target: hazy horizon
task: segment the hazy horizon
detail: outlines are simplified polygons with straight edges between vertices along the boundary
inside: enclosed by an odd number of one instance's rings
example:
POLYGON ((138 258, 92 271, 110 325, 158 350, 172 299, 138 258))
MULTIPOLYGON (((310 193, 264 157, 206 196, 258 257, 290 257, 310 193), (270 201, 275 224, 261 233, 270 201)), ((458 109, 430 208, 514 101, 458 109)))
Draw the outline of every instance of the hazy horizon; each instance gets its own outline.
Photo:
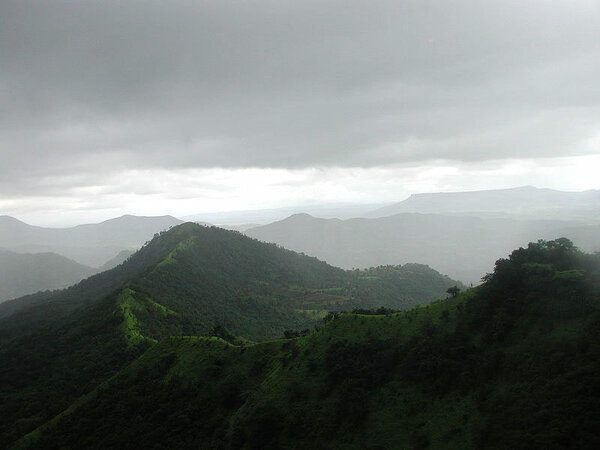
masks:
POLYGON ((417 192, 409 195, 397 201, 374 203, 320 203, 289 205, 274 208, 204 211, 175 216, 171 214, 157 214, 153 215, 135 214, 127 211, 117 216, 113 216, 109 214, 94 221, 88 220, 82 216, 80 221, 74 222, 65 222, 58 219, 52 219, 48 222, 30 222, 19 217, 6 215, 33 226, 52 228, 68 228, 80 225, 100 223, 125 216, 150 217, 171 216, 184 221, 203 221, 212 225, 223 226, 252 225, 261 225, 280 220, 295 214, 304 213, 321 218, 333 218, 348 219, 356 217, 369 217, 368 213, 372 213, 382 207, 394 205, 410 198, 415 195, 432 194, 445 194, 479 192, 502 190, 512 190, 529 187, 539 190, 550 190, 562 192, 579 193, 599 190, 591 189, 580 191, 557 190, 549 188, 525 185, 499 189, 481 190, 425 192, 417 192))
POLYGON ((330 1, 278 2, 264 0, 248 3, 208 2, 34 2, 9 0, 0 4, 0 131, 0 212, 36 224, 60 225, 99 221, 124 214, 185 216, 205 212, 266 209, 300 205, 343 203, 392 203, 416 193, 493 189, 527 185, 574 191, 600 188, 600 102, 597 75, 600 71, 600 3, 592 1, 482 2, 463 0, 449 4, 431 1, 330 1))

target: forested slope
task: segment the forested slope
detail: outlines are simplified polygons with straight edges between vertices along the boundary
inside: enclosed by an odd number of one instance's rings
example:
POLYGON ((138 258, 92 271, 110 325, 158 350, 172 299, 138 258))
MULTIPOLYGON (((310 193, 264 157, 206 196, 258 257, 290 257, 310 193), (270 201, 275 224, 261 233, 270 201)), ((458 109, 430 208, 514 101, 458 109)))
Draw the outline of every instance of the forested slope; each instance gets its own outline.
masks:
POLYGON ((597 448, 600 443, 600 379, 600 257, 581 254, 566 240, 535 243, 513 252, 508 259, 501 259, 483 285, 456 297, 397 314, 332 316, 320 330, 302 338, 251 345, 234 346, 218 338, 176 337, 161 340, 136 361, 61 416, 20 441, 20 448, 140 448, 333 448, 337 449, 428 448, 489 448, 502 449, 597 448))
POLYGON ((88 393, 153 344, 170 336, 193 335, 237 336, 235 342, 259 341, 282 336, 286 329, 309 330, 330 310, 385 306, 400 309, 426 303, 445 295, 445 290, 456 282, 424 266, 414 265, 381 267, 365 271, 348 272, 312 258, 249 238, 239 233, 187 223, 159 235, 119 266, 89 278, 66 290, 42 293, 8 302, 0 306, 0 395, 0 445, 9 443, 55 416, 79 397, 88 393))

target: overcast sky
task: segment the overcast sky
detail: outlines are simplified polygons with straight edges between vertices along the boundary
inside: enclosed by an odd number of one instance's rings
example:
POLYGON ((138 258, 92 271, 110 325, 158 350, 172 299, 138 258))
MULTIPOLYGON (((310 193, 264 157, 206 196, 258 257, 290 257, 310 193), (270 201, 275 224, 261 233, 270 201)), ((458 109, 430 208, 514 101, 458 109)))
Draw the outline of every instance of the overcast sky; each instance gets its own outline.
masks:
POLYGON ((0 212, 43 226, 97 221, 126 213, 184 215, 219 210, 252 209, 327 202, 384 202, 400 200, 415 192, 501 188, 529 184, 567 190, 600 189, 600 0, 510 0, 280 1, 47 1, 3 0, 0 6, 0 212))

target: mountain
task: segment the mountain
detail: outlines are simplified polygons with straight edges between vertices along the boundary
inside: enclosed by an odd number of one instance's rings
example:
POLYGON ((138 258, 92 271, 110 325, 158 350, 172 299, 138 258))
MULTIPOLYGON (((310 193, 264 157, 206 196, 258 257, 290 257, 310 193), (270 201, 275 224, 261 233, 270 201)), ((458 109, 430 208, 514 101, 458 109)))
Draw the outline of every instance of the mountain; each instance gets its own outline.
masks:
POLYGON ((170 337, 160 341, 102 385, 69 406, 64 412, 18 441, 16 448, 71 448, 350 449, 442 448, 447 449, 535 449, 564 448, 595 449, 600 442, 600 302, 600 255, 590 256, 577 251, 567 239, 531 244, 498 261, 483 285, 457 296, 405 312, 383 315, 347 314, 332 318, 320 329, 303 337, 255 344, 234 345, 216 337, 170 337))
POLYGON ((363 271, 345 271, 313 258, 247 237, 237 232, 185 223, 159 234, 122 264, 86 279, 63 291, 39 293, 0 304, 0 417, 0 448, 57 415, 78 398, 89 393, 149 347, 171 336, 208 335, 231 337, 233 342, 259 341, 278 337, 288 330, 310 330, 328 311, 383 307, 403 309, 428 303, 446 295, 446 289, 458 283, 425 266, 412 264, 375 268, 363 271))
POLYGON ((41 290, 50 290, 64 288, 81 280, 93 274, 95 270, 57 254, 53 253, 21 254, 8 251, 0 250, 0 302, 34 293, 41 290))
POLYGON ((249 228, 248 224, 254 224, 254 225, 270 223, 301 212, 328 218, 345 218, 360 217, 370 211, 383 205, 374 203, 370 204, 340 203, 333 204, 311 205, 304 205, 300 206, 253 210, 229 211, 188 215, 184 219, 196 222, 205 222, 242 231, 249 228))
POLYGON ((549 189, 536 188, 531 185, 511 189, 440 193, 432 193, 414 194, 404 201, 369 212, 368 217, 383 217, 403 213, 444 214, 462 214, 477 215, 487 217, 507 217, 526 219, 546 219, 600 221, 600 190, 592 190, 580 192, 568 192, 549 189))
POLYGON ((587 251, 600 251, 599 239, 592 239, 595 228, 591 226, 577 227, 578 222, 556 221, 530 221, 510 219, 495 219, 466 216, 447 216, 432 214, 401 213, 397 215, 373 219, 360 218, 347 220, 315 218, 306 214, 298 214, 281 221, 247 230, 246 235, 268 242, 273 242, 293 250, 313 255, 334 265, 346 268, 361 268, 380 265, 413 262, 426 264, 443 273, 467 283, 478 283, 481 277, 493 269, 494 261, 514 249, 541 238, 552 239, 563 236, 568 237, 587 251))
POLYGON ((132 250, 123 250, 100 267, 98 269, 99 272, 109 270, 121 264, 127 260, 131 256, 136 252, 132 250))
POLYGON ((74 260, 82 264, 94 267, 99 267, 121 251, 127 249, 136 249, 152 238, 154 234, 183 222, 171 216, 146 217, 126 215, 96 224, 86 224, 68 228, 46 228, 29 225, 9 216, 0 216, 0 248, 22 253, 54 252, 74 260))

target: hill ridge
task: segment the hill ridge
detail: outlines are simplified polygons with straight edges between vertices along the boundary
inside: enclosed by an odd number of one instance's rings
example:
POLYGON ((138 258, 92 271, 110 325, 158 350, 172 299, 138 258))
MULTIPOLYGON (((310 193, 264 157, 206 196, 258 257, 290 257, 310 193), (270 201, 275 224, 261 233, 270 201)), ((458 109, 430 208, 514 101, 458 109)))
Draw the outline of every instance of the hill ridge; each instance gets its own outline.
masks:
POLYGON ((349 449, 378 448, 501 448, 544 449, 562 441, 573 448, 593 448, 600 437, 597 426, 600 415, 596 392, 600 367, 598 332, 600 312, 597 296, 600 291, 600 257, 579 253, 567 239, 532 243, 499 260, 485 284, 454 297, 404 312, 380 315, 346 314, 330 320, 318 330, 303 337, 239 346, 214 338, 170 337, 160 341, 110 379, 94 399, 87 398, 19 441, 28 448, 68 447, 72 443, 87 446, 99 442, 108 447, 126 446, 134 434, 136 447, 158 443, 176 449, 202 444, 212 448, 345 448, 349 449), (103 430, 85 425, 102 419, 103 430))
POLYGON ((154 343, 170 336, 214 334, 236 342, 263 341, 280 337, 290 330, 306 333, 330 310, 384 307, 402 309, 426 303, 445 295, 446 290, 456 282, 428 268, 416 266, 388 266, 359 271, 345 271, 312 257, 296 253, 273 244, 266 244, 237 232, 189 223, 185 223, 159 234, 119 266, 91 277, 65 290, 38 294, 11 301, 0 305, 0 386, 0 415, 6 419, 0 424, 0 447, 17 439, 66 409, 79 397, 89 392, 154 343))

